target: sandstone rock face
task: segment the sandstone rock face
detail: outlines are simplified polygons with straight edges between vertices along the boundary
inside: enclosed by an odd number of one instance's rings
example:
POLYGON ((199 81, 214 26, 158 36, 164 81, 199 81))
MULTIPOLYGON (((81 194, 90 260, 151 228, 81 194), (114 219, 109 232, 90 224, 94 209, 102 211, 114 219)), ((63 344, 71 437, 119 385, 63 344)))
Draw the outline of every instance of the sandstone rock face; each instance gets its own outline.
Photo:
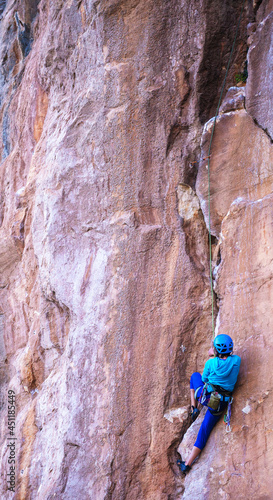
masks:
POLYGON ((252 38, 248 54, 249 64, 251 68, 256 68, 256 71, 250 71, 247 87, 247 110, 260 127, 268 133, 272 139, 273 136, 273 129, 272 120, 273 116, 272 101, 271 97, 268 93, 272 87, 272 62, 273 58, 272 31, 272 23, 273 11, 272 13, 273 4, 267 16, 259 24, 252 38))
MULTIPOLYGON (((222 222, 228 213, 231 206, 243 199, 255 200, 264 197, 272 192, 272 175, 270 169, 270 160, 272 153, 271 140, 254 122, 246 111, 241 110, 224 113, 218 118, 214 136, 213 153, 210 162, 210 188, 211 210, 211 233, 219 238, 222 222)), ((200 198, 205 218, 208 225, 208 160, 203 160, 198 173, 197 184, 197 192, 200 198)), ((206 158, 213 122, 213 118, 205 125, 202 141, 202 156, 206 158)))
MULTIPOLYGON (((230 88, 246 57, 247 23, 254 23, 248 63, 249 76, 245 98, 243 89, 229 90, 216 125, 211 162, 212 232, 215 237, 215 292, 218 309, 217 330, 231 333, 243 362, 233 413, 233 433, 225 436, 221 424, 215 429, 204 452, 185 481, 176 465, 177 447, 188 428, 189 380, 192 371, 202 371, 212 337, 208 249, 208 209, 206 160, 207 150, 213 116, 241 7, 238 2, 123 0, 78 1, 8 0, 0 3, 1 72, 0 83, 0 146, 1 150, 0 181, 0 252, 1 498, 31 499, 158 500, 196 498, 242 498, 270 498, 272 458, 272 392, 270 372, 271 349, 272 210, 271 125, 270 37, 273 32, 269 1, 245 8, 228 82, 230 88), (7 401, 8 388, 16 392, 16 493, 8 491, 7 401), (256 96, 255 81, 262 90, 263 97, 256 96)), ((180 447, 186 454, 191 439, 180 447)), ((197 431, 198 422, 186 436, 197 431)))
MULTIPOLYGON (((262 85, 265 91, 259 104, 260 88, 259 78, 262 74, 264 62, 261 55, 270 58, 265 39, 273 34, 272 17, 270 13, 259 25, 248 54, 248 68, 249 76, 246 86, 246 110, 230 105, 230 91, 222 107, 222 112, 217 120, 210 164, 211 188, 211 213, 212 233, 220 240, 217 248, 219 263, 214 271, 215 289, 219 311, 217 319, 217 331, 231 334, 236 340, 236 352, 242 357, 242 365, 233 408, 233 432, 225 436, 225 431, 220 428, 212 435, 204 454, 190 475, 186 478, 183 498, 192 498, 192 483, 196 480, 197 484, 203 481, 205 485, 203 498, 271 498, 273 485, 270 470, 272 466, 272 389, 271 378, 268 374, 273 348, 271 331, 272 323, 270 308, 272 267, 272 201, 273 181, 271 161, 272 143, 270 136, 270 112, 272 100, 268 98, 266 105, 263 100, 265 94, 273 88, 269 79, 265 79, 262 85), (256 47, 260 47, 260 57, 254 57, 256 47), (259 44, 255 36, 265 40, 259 44)), ((208 221, 208 186, 207 159, 200 164, 197 180, 197 191, 206 221, 208 221)), ((210 121, 205 125, 202 140, 202 157, 206 156, 212 126, 210 121)))

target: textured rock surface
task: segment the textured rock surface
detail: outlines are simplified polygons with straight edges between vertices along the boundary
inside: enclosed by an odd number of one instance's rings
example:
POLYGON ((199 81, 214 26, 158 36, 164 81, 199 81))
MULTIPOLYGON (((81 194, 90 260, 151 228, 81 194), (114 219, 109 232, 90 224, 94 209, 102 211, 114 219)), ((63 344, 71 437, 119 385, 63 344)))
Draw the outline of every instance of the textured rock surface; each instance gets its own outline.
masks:
MULTIPOLYGON (((218 237, 221 231, 221 224, 232 204, 242 197, 253 201, 262 198, 272 192, 272 180, 271 166, 272 146, 271 141, 264 131, 257 127, 248 113, 244 110, 226 112, 218 118, 213 141, 213 152, 210 163, 211 217, 211 229, 213 234, 218 237)), ((197 192, 200 198, 203 211, 208 225, 208 179, 207 160, 203 160, 197 179, 197 192)), ((206 158, 213 123, 213 119, 205 125, 202 141, 202 156, 206 158)))
MULTIPOLYGON (((208 254, 206 161, 200 163, 195 194, 198 159, 206 156, 211 125, 206 124, 201 142, 203 124, 213 116, 241 6, 235 1, 169 1, 119 0, 83 1, 9 0, 0 3, 1 73, 0 257, 1 498, 14 498, 7 490, 8 451, 6 442, 7 388, 15 389, 17 397, 16 499, 57 499, 160 500, 190 498, 195 490, 200 498, 231 498, 236 489, 237 498, 271 498, 272 438, 270 360, 272 349, 270 329, 272 210, 271 141, 264 129, 270 130, 270 112, 254 93, 254 83, 270 55, 267 49, 272 30, 269 2, 258 2, 253 11, 250 5, 245 9, 228 85, 234 85, 234 75, 242 67, 246 55, 247 23, 258 23, 252 35, 260 55, 249 47, 249 78, 246 90, 246 110, 242 90, 229 92, 217 124, 211 164, 213 233, 219 238, 215 286, 219 310, 218 329, 233 333, 238 352, 243 358, 242 372, 234 406, 234 432, 226 438, 220 423, 191 474, 184 481, 176 467, 176 450, 190 422, 186 417, 189 378, 192 370, 202 370, 210 342, 210 298, 208 254), (25 43, 16 21, 15 12, 24 25, 25 43)), ((272 88, 269 77, 260 82, 270 101, 272 88)))
MULTIPOLYGON (((271 307, 272 281, 272 202, 273 180, 271 159, 272 155, 272 140, 268 137, 272 99, 268 97, 266 106, 262 98, 259 105, 259 95, 269 93, 272 86, 270 78, 265 78, 262 84, 258 83, 263 71, 264 58, 271 58, 266 42, 257 43, 256 36, 271 38, 273 31, 272 18, 270 14, 258 26, 248 58, 249 76, 246 87, 246 111, 234 103, 231 98, 233 91, 228 92, 226 100, 222 106, 222 113, 217 120, 210 164, 211 185, 212 231, 219 239, 216 251, 218 264, 214 271, 215 289, 219 311, 216 330, 232 335, 236 340, 236 352, 242 357, 242 365, 232 413, 233 429, 231 434, 226 434, 220 423, 216 432, 212 434, 204 453, 185 480, 185 490, 182 498, 192 498, 194 494, 193 483, 197 484, 198 498, 217 498, 234 499, 252 498, 271 499, 273 482, 271 473, 273 442, 272 413, 272 385, 269 373, 273 351, 271 307), (256 44, 260 51, 260 57, 254 58, 256 44)), ((197 190, 206 221, 208 221, 208 204, 207 159, 200 164, 197 180, 197 190)), ((212 125, 212 120, 205 125, 202 140, 202 157, 206 156, 212 125)), ((187 432, 180 448, 186 457, 189 452, 187 432)))
POLYGON ((268 94, 273 85, 272 66, 273 55, 272 32, 273 5, 272 4, 271 11, 268 15, 258 26, 252 38, 248 53, 249 65, 255 68, 259 68, 259 71, 250 71, 247 88, 247 111, 261 127, 273 138, 273 111, 271 95, 268 94))

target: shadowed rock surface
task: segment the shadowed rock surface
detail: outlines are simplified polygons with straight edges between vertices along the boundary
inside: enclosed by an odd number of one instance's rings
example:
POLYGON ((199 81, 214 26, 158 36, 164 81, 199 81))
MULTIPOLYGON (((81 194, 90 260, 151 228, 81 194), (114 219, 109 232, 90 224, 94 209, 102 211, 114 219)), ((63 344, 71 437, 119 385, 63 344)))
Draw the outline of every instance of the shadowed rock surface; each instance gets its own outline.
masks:
POLYGON ((271 364, 272 212, 271 118, 272 96, 270 39, 273 31, 270 1, 246 3, 213 142, 211 162, 211 213, 214 250, 215 306, 218 332, 231 334, 243 363, 233 406, 232 434, 226 435, 220 423, 213 432, 206 449, 185 480, 176 466, 177 447, 186 454, 202 417, 189 430, 189 377, 194 370, 202 371, 212 339, 209 271, 207 178, 206 161, 212 121, 242 5, 239 1, 206 0, 160 1, 145 0, 55 1, 8 0, 0 3, 0 149, 0 270, 1 498, 31 499, 152 500, 235 498, 271 499, 273 444, 271 364), (8 452, 7 443, 7 389, 16 391, 16 494, 7 491, 8 452), (26 53, 21 48, 15 13, 28 29, 30 44, 26 53), (244 67, 248 45, 248 77, 246 88, 234 88, 236 74, 244 67))

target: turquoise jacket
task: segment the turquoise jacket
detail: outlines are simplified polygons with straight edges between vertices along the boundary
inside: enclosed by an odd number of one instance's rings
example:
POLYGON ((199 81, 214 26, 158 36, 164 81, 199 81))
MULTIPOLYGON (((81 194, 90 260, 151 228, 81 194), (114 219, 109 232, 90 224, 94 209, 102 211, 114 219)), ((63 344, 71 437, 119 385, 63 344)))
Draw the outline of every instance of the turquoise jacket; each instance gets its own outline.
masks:
POLYGON ((217 385, 228 391, 233 391, 239 372, 241 362, 241 358, 236 355, 231 355, 226 359, 222 359, 217 357, 209 359, 206 363, 204 369, 202 377, 203 382, 217 385))

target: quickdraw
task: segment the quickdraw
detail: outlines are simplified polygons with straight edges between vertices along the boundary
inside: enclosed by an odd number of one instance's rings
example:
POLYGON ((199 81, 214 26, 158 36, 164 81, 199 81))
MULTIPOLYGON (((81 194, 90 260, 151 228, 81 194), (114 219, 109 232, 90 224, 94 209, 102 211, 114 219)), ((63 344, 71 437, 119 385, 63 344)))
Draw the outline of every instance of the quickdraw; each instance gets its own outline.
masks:
MULTIPOLYGON (((199 399, 199 403, 203 405, 206 401, 207 397, 207 383, 205 383, 202 388, 201 394, 200 395, 198 399, 199 399)), ((197 391, 199 389, 198 387, 197 391)))
POLYGON ((233 397, 232 396, 229 402, 226 415, 224 417, 224 422, 226 425, 226 432, 229 433, 230 433, 232 429, 230 424, 231 416, 231 405, 233 401, 233 397))

